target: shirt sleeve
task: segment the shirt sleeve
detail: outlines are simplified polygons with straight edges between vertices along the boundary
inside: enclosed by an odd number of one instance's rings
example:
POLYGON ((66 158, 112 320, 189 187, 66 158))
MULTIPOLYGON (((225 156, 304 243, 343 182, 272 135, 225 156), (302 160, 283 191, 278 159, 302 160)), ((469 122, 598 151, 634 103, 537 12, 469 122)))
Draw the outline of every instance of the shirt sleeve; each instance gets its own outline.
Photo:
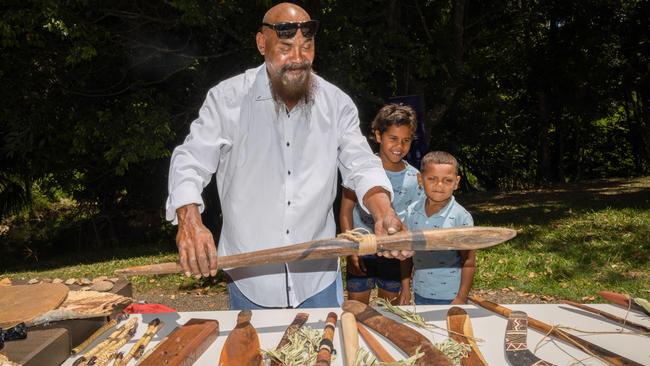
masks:
POLYGON ((201 213, 204 209, 204 204, 201 194, 203 189, 210 181, 217 168, 220 157, 223 151, 230 148, 232 144, 225 122, 226 108, 220 105, 224 100, 219 89, 215 87, 208 94, 199 112, 199 117, 190 124, 190 132, 183 143, 174 149, 171 159, 168 183, 168 191, 169 195, 166 202, 166 219, 177 225, 176 209, 188 204, 198 204, 201 213))
POLYGON ((355 191, 360 207, 368 213, 368 209, 363 203, 363 197, 372 187, 381 187, 388 191, 392 202, 393 196, 392 187, 379 158, 373 154, 366 139, 361 133, 359 126, 358 112, 351 99, 343 93, 339 93, 337 118, 338 124, 338 153, 339 167, 342 177, 342 183, 345 187, 355 191))

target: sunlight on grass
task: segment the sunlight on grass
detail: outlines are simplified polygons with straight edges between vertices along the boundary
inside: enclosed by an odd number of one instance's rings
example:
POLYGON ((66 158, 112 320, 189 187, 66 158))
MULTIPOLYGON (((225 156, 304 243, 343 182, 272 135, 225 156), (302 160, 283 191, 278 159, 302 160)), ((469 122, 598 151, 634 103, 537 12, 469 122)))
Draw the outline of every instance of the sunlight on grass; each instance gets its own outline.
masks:
POLYGON ((548 225, 529 225, 518 228, 519 236, 508 243, 479 252, 477 277, 475 283, 475 288, 492 289, 513 287, 518 291, 578 300, 584 297, 595 296, 598 290, 609 290, 641 295, 650 287, 650 240, 650 209, 607 209, 572 215, 564 219, 551 221, 548 225))

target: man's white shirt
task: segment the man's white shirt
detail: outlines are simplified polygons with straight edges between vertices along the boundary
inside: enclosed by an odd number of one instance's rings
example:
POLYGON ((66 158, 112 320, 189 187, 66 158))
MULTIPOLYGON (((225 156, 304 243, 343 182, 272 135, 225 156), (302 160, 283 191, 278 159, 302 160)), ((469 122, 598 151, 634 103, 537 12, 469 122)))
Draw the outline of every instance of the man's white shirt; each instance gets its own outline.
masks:
MULTIPOLYGON (((337 167, 341 173, 343 185, 355 191, 359 202, 370 188, 380 186, 393 194, 380 160, 371 151, 365 138, 360 132, 357 109, 350 98, 334 85, 315 75, 314 102, 309 104, 301 103, 288 112, 284 106, 276 104, 272 98, 265 64, 222 82, 210 90, 184 143, 174 150, 171 160, 166 215, 167 219, 176 223, 176 208, 194 203, 203 211, 201 192, 215 174, 223 215, 223 225, 218 244, 218 256, 230 255, 332 237, 336 234, 332 206, 337 190, 337 167)), ((228 269, 227 272, 244 295, 256 304, 267 307, 296 306, 333 283, 339 270, 337 259, 328 259, 228 269)))

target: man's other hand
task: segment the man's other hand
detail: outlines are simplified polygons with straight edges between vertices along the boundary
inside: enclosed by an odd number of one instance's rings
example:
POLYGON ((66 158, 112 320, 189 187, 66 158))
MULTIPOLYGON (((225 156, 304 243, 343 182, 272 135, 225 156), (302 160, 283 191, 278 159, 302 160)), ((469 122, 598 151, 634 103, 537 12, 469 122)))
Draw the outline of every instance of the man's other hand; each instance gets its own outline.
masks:
POLYGON ((191 204, 177 208, 178 226, 178 230, 176 238, 176 242, 179 252, 180 264, 186 276, 194 275, 195 278, 214 276, 217 274, 217 252, 212 233, 203 225, 197 205, 191 204))

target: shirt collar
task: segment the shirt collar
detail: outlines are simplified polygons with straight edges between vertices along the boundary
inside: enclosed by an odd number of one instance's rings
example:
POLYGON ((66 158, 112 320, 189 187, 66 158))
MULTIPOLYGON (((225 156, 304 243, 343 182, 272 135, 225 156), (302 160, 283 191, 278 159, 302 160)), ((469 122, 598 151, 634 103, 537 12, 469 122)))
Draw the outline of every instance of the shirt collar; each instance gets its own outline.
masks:
POLYGON ((255 101, 262 101, 272 99, 267 69, 265 63, 258 67, 254 88, 255 101))
MULTIPOLYGON (((431 216, 429 217, 435 217, 437 216, 442 217, 446 217, 450 212, 455 204, 455 198, 452 194, 450 201, 439 211, 431 216)), ((427 197, 423 195, 423 199, 421 199, 419 204, 415 207, 420 213, 426 217, 427 217, 425 206, 427 197)))

